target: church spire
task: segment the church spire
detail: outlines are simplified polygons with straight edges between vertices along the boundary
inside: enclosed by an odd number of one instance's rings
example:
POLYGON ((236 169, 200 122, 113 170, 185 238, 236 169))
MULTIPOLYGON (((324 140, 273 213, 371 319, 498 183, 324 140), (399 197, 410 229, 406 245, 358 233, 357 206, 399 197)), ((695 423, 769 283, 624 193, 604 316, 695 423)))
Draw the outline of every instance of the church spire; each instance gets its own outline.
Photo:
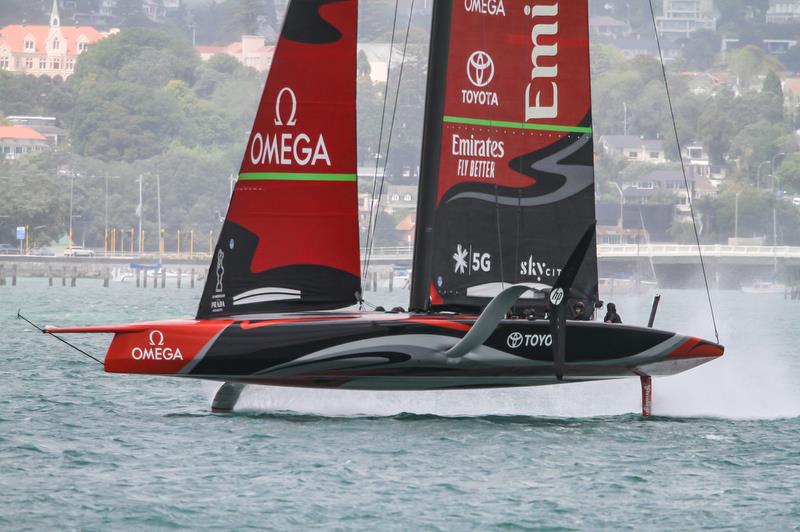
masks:
POLYGON ((56 27, 60 26, 60 19, 58 7, 58 0, 53 0, 53 5, 50 18, 50 27, 56 27))

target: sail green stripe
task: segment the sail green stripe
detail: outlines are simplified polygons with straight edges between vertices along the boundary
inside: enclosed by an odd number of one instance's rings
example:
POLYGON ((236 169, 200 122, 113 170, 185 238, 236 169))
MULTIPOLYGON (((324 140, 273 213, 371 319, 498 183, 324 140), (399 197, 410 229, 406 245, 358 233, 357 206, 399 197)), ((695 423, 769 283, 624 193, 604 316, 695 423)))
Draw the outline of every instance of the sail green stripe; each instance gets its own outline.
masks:
POLYGON ((462 117, 444 116, 444 122, 471 125, 487 126, 489 127, 515 129, 549 131, 580 133, 592 133, 592 127, 572 126, 554 125, 548 124, 522 123, 479 119, 462 117))
POLYGON ((243 173, 239 175, 239 180, 254 181, 262 180, 265 181, 322 181, 357 182, 357 174, 319 174, 287 173, 261 173, 243 173))

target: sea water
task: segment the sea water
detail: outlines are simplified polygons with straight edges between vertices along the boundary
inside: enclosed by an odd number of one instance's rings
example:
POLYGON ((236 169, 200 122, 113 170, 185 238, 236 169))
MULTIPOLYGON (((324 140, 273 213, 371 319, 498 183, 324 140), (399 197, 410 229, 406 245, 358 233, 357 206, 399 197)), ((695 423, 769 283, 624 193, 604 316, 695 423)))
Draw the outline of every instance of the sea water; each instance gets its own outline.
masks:
MULTIPOLYGON (((79 281, 79 288, 51 287, 39 280, 21 280, 17 287, 0 287, 0 529, 299 529, 316 528, 376 530, 597 529, 800 529, 800 356, 798 352, 800 303, 775 294, 713 293, 721 341, 728 347, 724 358, 682 375, 654 380, 654 418, 642 420, 637 380, 506 390, 386 393, 301 390, 260 387, 246 389, 236 415, 213 415, 208 410, 216 385, 188 380, 103 374, 102 367, 15 318, 18 309, 40 324, 102 324, 193 315, 200 289, 138 289, 124 283, 105 288, 93 281, 79 281)), ((665 291, 656 326, 714 339, 705 294, 697 291, 665 291)), ((650 297, 618 297, 615 301, 626 323, 646 323, 650 297)), ((102 356, 109 338, 104 336, 69 337, 89 353, 102 356)), ((406 305, 407 292, 368 294, 374 304, 406 305)))

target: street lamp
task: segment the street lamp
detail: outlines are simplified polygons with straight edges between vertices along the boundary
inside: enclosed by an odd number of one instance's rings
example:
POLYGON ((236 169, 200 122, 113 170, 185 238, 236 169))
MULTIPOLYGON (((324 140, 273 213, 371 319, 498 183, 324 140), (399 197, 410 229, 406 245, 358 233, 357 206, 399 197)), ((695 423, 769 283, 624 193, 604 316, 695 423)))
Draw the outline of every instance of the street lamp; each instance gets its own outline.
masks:
POLYGON ((738 191, 735 195, 735 217, 734 240, 734 245, 738 245, 738 235, 739 203, 739 197, 742 191, 738 191))
POLYGON ((771 159, 772 182, 773 196, 775 193, 775 186, 776 182, 775 169, 775 163, 777 158, 785 156, 785 152, 780 152, 782 153, 778 153, 771 159))
POLYGON ((760 189, 761 169, 763 165, 767 164, 771 164, 771 161, 766 161, 759 163, 757 171, 757 189, 760 189))
POLYGON ((625 199, 624 194, 621 188, 618 183, 614 181, 609 182, 616 188, 620 195, 620 214, 618 224, 621 230, 624 228, 624 207, 625 199))

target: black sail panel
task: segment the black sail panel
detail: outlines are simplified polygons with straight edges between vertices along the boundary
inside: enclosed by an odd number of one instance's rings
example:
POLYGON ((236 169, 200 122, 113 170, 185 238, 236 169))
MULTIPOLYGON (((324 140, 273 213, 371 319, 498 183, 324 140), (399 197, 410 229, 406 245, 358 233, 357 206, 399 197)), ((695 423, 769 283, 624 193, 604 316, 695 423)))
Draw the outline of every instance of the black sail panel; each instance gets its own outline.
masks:
MULTIPOLYGON (((426 138, 423 154, 412 299, 414 309, 479 309, 508 284, 526 284, 539 291, 521 304, 544 308, 544 294, 550 289, 583 234, 595 221, 592 130, 589 67, 587 2, 552 0, 536 2, 518 0, 499 2, 436 2, 426 114, 426 138)), ((575 281, 571 296, 590 304, 597 300, 597 271, 596 248, 593 243, 575 281)))

